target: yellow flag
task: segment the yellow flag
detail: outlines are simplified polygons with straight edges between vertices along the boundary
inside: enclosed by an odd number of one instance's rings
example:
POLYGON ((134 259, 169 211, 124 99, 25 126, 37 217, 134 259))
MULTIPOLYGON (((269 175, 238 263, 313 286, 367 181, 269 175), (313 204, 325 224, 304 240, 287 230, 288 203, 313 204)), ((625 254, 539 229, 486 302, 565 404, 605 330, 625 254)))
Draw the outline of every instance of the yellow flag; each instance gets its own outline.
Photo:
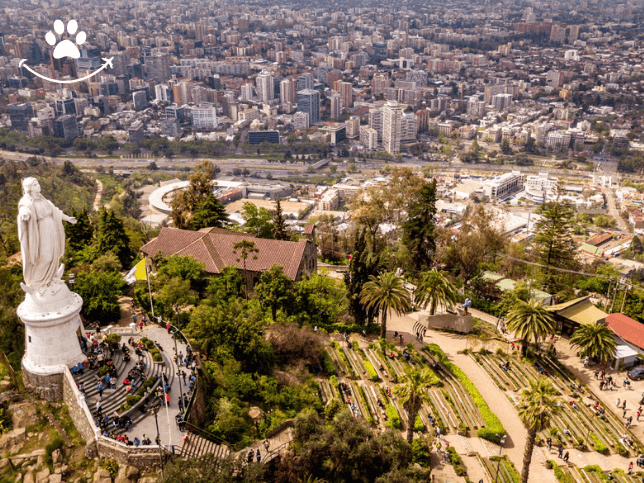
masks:
POLYGON ((145 259, 142 259, 135 267, 135 273, 134 275, 137 280, 147 280, 147 276, 145 263, 145 259))

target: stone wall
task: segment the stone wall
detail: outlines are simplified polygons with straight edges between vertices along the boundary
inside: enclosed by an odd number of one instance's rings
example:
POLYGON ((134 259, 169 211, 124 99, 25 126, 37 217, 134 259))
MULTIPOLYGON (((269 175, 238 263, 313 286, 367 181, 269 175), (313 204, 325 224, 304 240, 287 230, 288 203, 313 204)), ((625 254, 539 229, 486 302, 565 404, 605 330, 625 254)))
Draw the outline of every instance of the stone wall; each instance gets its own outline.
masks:
POLYGON ((99 436, 96 441, 98 454, 101 458, 116 460, 121 465, 128 465, 136 467, 144 472, 151 471, 155 471, 161 467, 162 458, 165 462, 168 456, 164 448, 156 445, 134 447, 123 444, 109 438, 99 436))
POLYGON ((467 333, 471 332, 473 328, 472 317, 470 313, 466 314, 456 314, 446 313, 444 314, 428 315, 419 317, 419 322, 431 329, 442 329, 451 330, 463 333, 467 333))
POLYGON ((72 375, 68 368, 65 368, 63 380, 63 400, 69 411, 70 416, 76 428, 83 438, 87 445, 91 445, 99 434, 92 417, 91 413, 84 396, 80 392, 77 387, 72 375))
POLYGON ((63 397, 63 375, 64 369, 62 365, 59 373, 47 374, 37 374, 30 372, 22 363, 22 372, 23 382, 26 389, 42 398, 51 402, 60 401, 63 397))

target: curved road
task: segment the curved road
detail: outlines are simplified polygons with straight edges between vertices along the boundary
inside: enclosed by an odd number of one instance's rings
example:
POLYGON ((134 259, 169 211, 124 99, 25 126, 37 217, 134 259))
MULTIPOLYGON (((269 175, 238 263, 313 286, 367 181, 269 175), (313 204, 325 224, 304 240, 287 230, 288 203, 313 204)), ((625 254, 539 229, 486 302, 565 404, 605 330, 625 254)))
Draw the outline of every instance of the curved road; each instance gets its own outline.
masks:
POLYGON ((628 229, 628 225, 617 210, 613 194, 613 190, 610 188, 603 187, 602 190, 605 196, 606 196, 609 214, 617 220, 617 223, 620 230, 627 231, 628 229))

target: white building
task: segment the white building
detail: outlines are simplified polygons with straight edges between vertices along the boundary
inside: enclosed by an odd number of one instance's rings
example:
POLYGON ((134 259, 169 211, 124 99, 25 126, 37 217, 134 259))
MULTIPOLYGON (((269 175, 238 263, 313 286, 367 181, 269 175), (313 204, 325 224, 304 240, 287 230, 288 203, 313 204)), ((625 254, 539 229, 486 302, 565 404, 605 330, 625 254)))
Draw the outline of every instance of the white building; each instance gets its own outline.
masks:
POLYGON ((218 123, 216 112, 216 108, 211 104, 204 103, 197 107, 191 108, 192 124, 196 129, 213 129, 217 127, 218 123))
POLYGON ((378 134, 376 130, 370 127, 366 126, 360 126, 360 142, 368 149, 373 150, 377 149, 378 145, 378 134))
POLYGON ((402 128, 403 108, 395 101, 388 101, 383 110, 383 149, 390 154, 398 154, 400 151, 400 144, 402 133, 402 128))
POLYGON ((252 84, 248 83, 241 85, 241 101, 244 102, 252 101, 254 97, 253 86, 252 84))
POLYGON ((412 140, 416 139, 418 130, 418 120, 417 116, 413 113, 403 113, 401 120, 401 140, 404 141, 412 140))
POLYGON ((257 76, 256 81, 257 91, 258 97, 261 102, 268 102, 274 98, 274 89, 273 78, 270 72, 264 70, 257 76))
POLYGON ((492 199, 503 199, 524 189, 524 179, 522 174, 517 171, 513 171, 510 173, 506 173, 500 176, 495 177, 485 182, 483 187, 485 195, 492 199))
POLYGON ((545 202, 547 195, 553 191, 556 188, 558 180, 557 178, 549 178, 547 172, 541 172, 537 175, 529 175, 526 179, 525 186, 526 196, 534 203, 540 204, 545 202))
POLYGON ((297 111, 293 116, 294 128, 297 130, 301 130, 308 129, 310 125, 309 122, 309 114, 306 112, 297 111))

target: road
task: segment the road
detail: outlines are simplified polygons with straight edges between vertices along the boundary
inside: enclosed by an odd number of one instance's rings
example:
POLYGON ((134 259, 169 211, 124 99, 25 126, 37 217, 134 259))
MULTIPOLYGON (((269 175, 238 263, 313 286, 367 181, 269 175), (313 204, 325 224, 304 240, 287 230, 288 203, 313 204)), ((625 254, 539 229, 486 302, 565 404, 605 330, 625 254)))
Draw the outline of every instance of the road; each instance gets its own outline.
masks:
POLYGON ((607 200, 609 214, 617 220, 617 223, 620 230, 627 231, 628 227, 625 221, 620 215, 616 207, 612 189, 604 187, 603 186, 602 190, 607 200))

